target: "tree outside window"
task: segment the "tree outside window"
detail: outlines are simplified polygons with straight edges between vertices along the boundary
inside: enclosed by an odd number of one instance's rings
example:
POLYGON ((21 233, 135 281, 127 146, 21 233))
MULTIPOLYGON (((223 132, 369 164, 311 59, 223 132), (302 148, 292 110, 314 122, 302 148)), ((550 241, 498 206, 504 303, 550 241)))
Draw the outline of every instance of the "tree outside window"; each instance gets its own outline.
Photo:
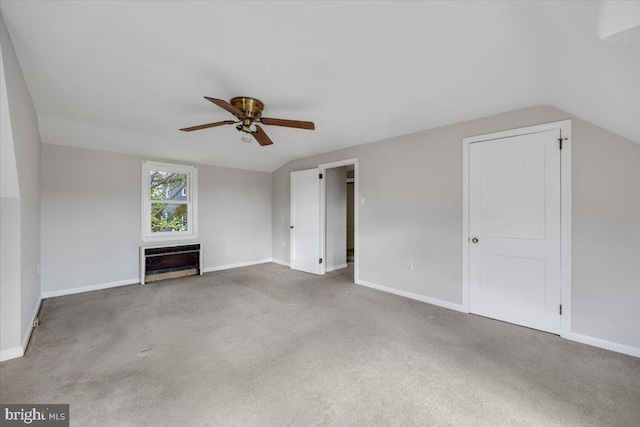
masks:
POLYGON ((144 231, 143 236, 159 236, 173 234, 194 234, 195 229, 191 224, 194 217, 194 195, 195 168, 189 166, 165 164, 150 162, 143 162, 143 172, 145 176, 146 187, 143 191, 143 197, 146 195, 143 223, 144 231))

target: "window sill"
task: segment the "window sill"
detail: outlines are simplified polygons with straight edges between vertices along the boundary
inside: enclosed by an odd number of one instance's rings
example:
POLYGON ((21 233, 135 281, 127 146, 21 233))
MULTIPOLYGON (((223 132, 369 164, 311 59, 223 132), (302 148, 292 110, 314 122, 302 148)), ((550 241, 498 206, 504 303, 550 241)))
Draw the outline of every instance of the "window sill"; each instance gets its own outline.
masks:
POLYGON ((151 242, 167 242, 181 240, 187 241, 191 240, 195 240, 198 238, 198 234, 166 234, 168 235, 152 236, 143 236, 140 238, 144 243, 151 242))

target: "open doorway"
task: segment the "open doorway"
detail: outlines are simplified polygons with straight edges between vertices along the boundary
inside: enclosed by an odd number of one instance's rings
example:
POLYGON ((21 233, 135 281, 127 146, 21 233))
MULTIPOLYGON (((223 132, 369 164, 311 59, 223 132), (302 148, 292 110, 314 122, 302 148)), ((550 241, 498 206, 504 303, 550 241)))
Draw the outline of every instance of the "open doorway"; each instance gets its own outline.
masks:
POLYGON ((324 256, 324 271, 343 276, 354 282, 357 280, 357 206, 357 158, 343 161, 320 165, 320 172, 324 175, 323 184, 321 188, 321 216, 321 228, 322 252, 324 256))
POLYGON ((355 192, 354 188, 355 182, 355 174, 354 165, 346 165, 347 177, 346 181, 347 189, 347 263, 354 263, 355 247, 354 243, 355 227, 355 215, 354 211, 355 199, 355 192))

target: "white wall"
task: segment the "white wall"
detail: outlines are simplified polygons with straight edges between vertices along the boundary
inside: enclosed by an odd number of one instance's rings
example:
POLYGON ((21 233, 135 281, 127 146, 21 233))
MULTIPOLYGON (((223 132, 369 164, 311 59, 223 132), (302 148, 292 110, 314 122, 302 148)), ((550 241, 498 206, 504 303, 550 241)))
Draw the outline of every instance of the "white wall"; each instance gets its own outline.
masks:
POLYGON ((347 186, 346 182, 347 176, 346 166, 326 170, 326 226, 325 230, 326 234, 326 270, 332 270, 341 267, 346 266, 347 213, 347 186))
POLYGON ((0 45, 0 197, 20 198, 19 190, 18 177, 12 130, 10 118, 10 112, 8 102, 2 50, 0 45))
MULTIPOLYGON (((2 330, 11 329, 10 336, 14 334, 13 330, 19 328, 21 347, 25 346, 30 335, 33 317, 39 305, 41 290, 38 269, 40 262, 40 149, 41 143, 35 109, 13 46, 4 22, 0 16, 0 32, 2 63, 6 88, 6 99, 2 101, 8 106, 9 118, 17 176, 19 195, 19 211, 12 201, 3 200, 3 213, 7 212, 11 220, 3 218, 3 221, 8 221, 19 227, 19 243, 15 250, 19 251, 17 257, 15 253, 8 254, 6 246, 1 255, 11 257, 13 265, 19 265, 19 319, 13 319, 2 325, 2 330)), ((15 285, 11 284, 10 299, 15 301, 15 285)), ((6 125, 7 117, 3 116, 2 127, 6 125)), ((12 280, 16 280, 17 274, 11 273, 12 280)), ((4 282, 0 288, 4 294, 5 288, 4 282)), ((5 139, 9 133, 3 132, 2 135, 5 139)))
POLYGON ((200 166, 198 174, 199 186, 199 220, 198 225, 200 237, 204 245, 204 269, 255 261, 271 259, 271 182, 269 173, 257 172, 210 166, 200 166))
MULTIPOLYGON (((0 229, 0 361, 21 353, 20 319, 20 199, 17 169, 6 88, 2 48, 0 44, 0 173, 0 216, 1 220, 0 229)), ((4 31, 4 22, 0 22, 2 29, 4 31)), ((2 46, 6 41, 2 40, 2 46)))
POLYGON ((366 204, 359 206, 359 248, 360 280, 441 301, 450 307, 462 304, 461 248, 462 226, 462 141, 464 137, 573 118, 573 271, 572 328, 575 333, 640 349, 640 195, 640 145, 551 107, 542 106, 524 109, 393 138, 290 162, 273 173, 273 258, 287 262, 289 258, 288 234, 289 214, 289 175, 291 171, 311 168, 320 164, 355 157, 359 158, 359 196, 366 198, 366 204), (414 262, 413 270, 406 269, 408 259, 414 262))
MULTIPOLYGON (((141 164, 143 157, 47 144, 43 144, 42 187, 42 288, 45 295, 52 295, 87 286, 137 282, 139 275, 138 259, 141 230, 141 164)), ((203 242, 204 270, 235 264, 267 260, 271 258, 271 174, 210 166, 198 165, 198 240, 203 242)))
POLYGON ((0 352, 13 351, 19 353, 21 344, 20 311, 21 304, 20 293, 20 198, 1 198, 0 199, 0 322, 0 352))
POLYGON ((573 219, 572 262, 573 332, 640 348, 640 145, 580 120, 574 120, 572 129, 574 142, 572 163, 573 179, 573 219))

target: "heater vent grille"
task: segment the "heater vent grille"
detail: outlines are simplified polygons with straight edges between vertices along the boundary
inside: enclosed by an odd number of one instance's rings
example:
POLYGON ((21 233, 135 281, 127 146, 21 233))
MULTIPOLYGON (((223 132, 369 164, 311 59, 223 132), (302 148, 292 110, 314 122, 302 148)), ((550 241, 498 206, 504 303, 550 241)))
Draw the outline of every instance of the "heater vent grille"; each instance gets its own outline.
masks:
POLYGON ((141 268, 140 280, 141 284, 152 281, 183 276, 202 274, 201 263, 202 255, 200 242, 192 244, 183 244, 163 246, 143 247, 140 248, 140 270, 141 268))

